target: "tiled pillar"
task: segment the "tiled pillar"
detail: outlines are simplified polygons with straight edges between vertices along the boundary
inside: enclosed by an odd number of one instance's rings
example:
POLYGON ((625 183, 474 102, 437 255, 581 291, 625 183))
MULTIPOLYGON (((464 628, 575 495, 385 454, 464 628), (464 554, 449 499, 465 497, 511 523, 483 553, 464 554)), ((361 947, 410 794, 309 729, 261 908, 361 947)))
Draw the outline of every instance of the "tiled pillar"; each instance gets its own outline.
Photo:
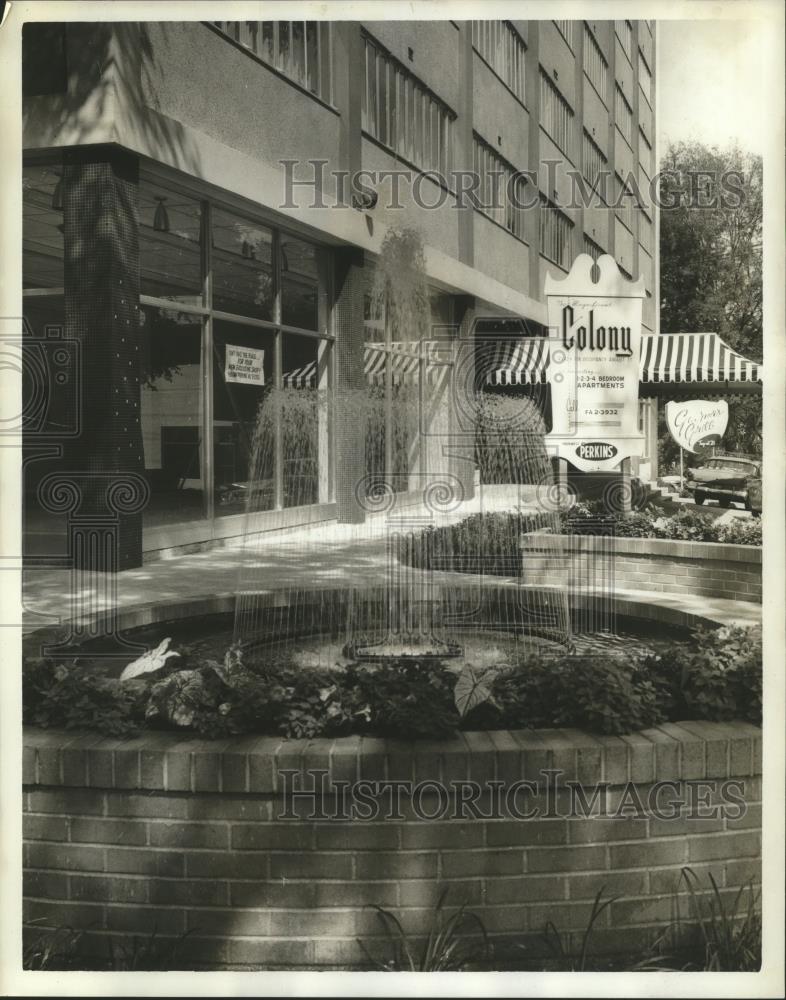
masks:
MULTIPOLYGON (((117 493, 143 487, 144 465, 140 415, 140 352, 138 332, 139 274, 138 195, 138 161, 128 154, 99 147, 85 148, 66 155, 63 179, 65 265, 64 270, 66 335, 80 341, 83 363, 81 388, 82 410, 81 432, 68 456, 69 469, 79 476, 80 518, 94 518, 97 524, 117 515, 113 508, 117 493)), ((114 552, 109 554, 103 546, 77 546, 74 555, 74 568, 111 572, 139 566, 142 561, 142 498, 124 497, 130 504, 120 523, 114 552)))
POLYGON ((364 368, 364 252, 346 247, 335 252, 334 287, 335 291, 333 327, 335 335, 336 365, 335 426, 337 519, 341 523, 363 523, 366 513, 360 499, 365 495, 363 483, 365 475, 365 422, 359 418, 358 408, 366 391, 364 368))

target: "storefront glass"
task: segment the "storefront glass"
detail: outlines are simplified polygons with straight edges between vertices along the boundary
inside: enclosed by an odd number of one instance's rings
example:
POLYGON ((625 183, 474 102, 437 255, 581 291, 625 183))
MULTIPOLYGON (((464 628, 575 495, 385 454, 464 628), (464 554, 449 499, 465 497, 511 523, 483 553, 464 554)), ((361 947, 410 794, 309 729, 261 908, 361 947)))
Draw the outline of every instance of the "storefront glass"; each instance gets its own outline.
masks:
POLYGON ((201 221, 201 206, 199 201, 172 189, 149 183, 142 183, 139 190, 140 290, 142 295, 171 300, 186 305, 202 306, 201 221))
POLYGON ((203 444, 203 395, 201 391, 201 358, 202 318, 189 313, 143 305, 140 309, 139 337, 141 349, 140 403, 145 473, 150 487, 151 499, 144 513, 145 526, 150 527, 196 520, 204 517, 206 492, 203 444))
POLYGON ((213 448, 215 515, 243 514, 251 483, 254 489, 253 511, 273 510, 276 504, 275 485, 275 426, 272 420, 269 427, 258 426, 264 404, 274 390, 275 331, 215 319, 213 323, 213 391, 214 395, 213 448))

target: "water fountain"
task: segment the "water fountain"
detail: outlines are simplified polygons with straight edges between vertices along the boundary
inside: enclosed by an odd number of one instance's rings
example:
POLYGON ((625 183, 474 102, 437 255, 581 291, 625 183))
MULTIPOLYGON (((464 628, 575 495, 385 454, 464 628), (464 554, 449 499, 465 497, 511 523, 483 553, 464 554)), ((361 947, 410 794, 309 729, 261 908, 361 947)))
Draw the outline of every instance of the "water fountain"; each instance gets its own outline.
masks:
MULTIPOLYGON (((470 455, 481 475, 477 497, 462 502, 461 491, 438 463, 424 470, 416 455, 446 456, 454 423, 446 420, 446 434, 435 445, 424 428, 424 409, 433 405, 434 390, 424 363, 396 382, 391 359, 381 383, 336 391, 332 400, 315 387, 270 390, 260 408, 254 440, 247 508, 247 530, 235 620, 235 639, 253 648, 275 648, 326 666, 349 661, 454 661, 457 666, 524 645, 538 651, 567 644, 570 630, 567 596, 528 588, 522 576, 518 531, 501 532, 495 513, 526 508, 529 528, 548 536, 559 531, 559 515, 551 500, 551 471, 544 444, 545 426, 532 400, 486 393, 482 371, 462 390, 452 368, 443 405, 475 413, 470 455), (366 515, 362 523, 313 528, 300 539, 253 532, 255 512, 270 509, 272 473, 277 463, 285 469, 307 456, 317 457, 317 413, 329 411, 331 405, 348 417, 364 452, 355 492, 366 515), (475 514, 472 536, 443 530, 469 514, 475 514), (283 577, 273 593, 260 586, 275 563, 283 577), (289 564, 301 568, 290 586, 283 578, 289 564), (303 566, 313 566, 313 585, 303 586, 303 566)), ((429 304, 418 241, 410 235, 388 238, 377 267, 371 300, 383 306, 387 356, 411 357, 429 340, 429 304)), ((288 507, 315 502, 285 480, 283 501, 288 507)))

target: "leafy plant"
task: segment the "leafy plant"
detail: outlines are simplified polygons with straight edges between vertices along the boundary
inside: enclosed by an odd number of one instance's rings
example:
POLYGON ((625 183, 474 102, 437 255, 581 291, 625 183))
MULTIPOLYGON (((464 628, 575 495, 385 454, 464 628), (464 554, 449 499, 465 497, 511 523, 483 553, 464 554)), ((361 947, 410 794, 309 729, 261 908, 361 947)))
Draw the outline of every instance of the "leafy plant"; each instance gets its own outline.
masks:
POLYGON ((677 905, 677 919, 664 929, 653 944, 650 955, 633 968, 649 971, 668 969, 684 971, 721 971, 754 972, 761 967, 761 915, 758 908, 759 894, 755 892, 752 880, 739 888, 733 899, 723 897, 712 873, 707 873, 711 891, 702 893, 698 875, 687 865, 681 872, 676 894, 684 884, 688 897, 690 920, 683 920, 677 905))
POLYGON ((182 967, 182 948, 191 931, 187 931, 174 938, 162 938, 155 927, 149 936, 134 935, 130 938, 114 938, 107 935, 108 968, 114 971, 173 971, 182 967))
POLYGON ((76 930, 68 925, 52 931, 43 931, 27 943, 23 951, 23 969, 33 971, 59 971, 72 970, 80 968, 78 957, 81 943, 85 932, 76 930))
POLYGON ((594 899, 592 909, 586 926, 582 934, 580 948, 576 952, 572 946, 572 935, 566 935, 558 930, 552 921, 547 921, 544 932, 544 939, 560 969, 564 971, 577 971, 582 972, 591 970, 590 946, 596 923, 605 909, 619 897, 611 897, 602 901, 604 887, 600 887, 594 899))
POLYGON ((387 962, 381 962, 372 956, 363 941, 358 938, 358 943, 372 966, 383 971, 439 972, 446 971, 459 971, 488 962, 490 951, 487 932, 480 917, 466 909, 464 903, 450 915, 444 909, 448 890, 444 890, 435 906, 430 928, 420 950, 414 935, 408 935, 399 919, 392 912, 377 905, 373 905, 390 949, 390 957, 387 962), (482 937, 480 946, 466 935, 474 930, 482 937))
POLYGON ((681 661, 680 692, 686 713, 695 718, 723 721, 742 718, 757 725, 761 725, 762 699, 762 635, 760 627, 727 626, 714 631, 700 629, 695 633, 696 641, 683 651, 681 661))
POLYGON ((132 735, 138 731, 143 717, 137 688, 120 684, 116 679, 103 677, 75 659, 69 664, 40 659, 23 661, 23 717, 25 722, 44 727, 83 728, 119 737, 132 735))
POLYGON ((760 546, 762 542, 762 523, 760 519, 742 519, 736 518, 728 522, 719 524, 716 531, 716 541, 724 543, 733 544, 756 545, 760 546))

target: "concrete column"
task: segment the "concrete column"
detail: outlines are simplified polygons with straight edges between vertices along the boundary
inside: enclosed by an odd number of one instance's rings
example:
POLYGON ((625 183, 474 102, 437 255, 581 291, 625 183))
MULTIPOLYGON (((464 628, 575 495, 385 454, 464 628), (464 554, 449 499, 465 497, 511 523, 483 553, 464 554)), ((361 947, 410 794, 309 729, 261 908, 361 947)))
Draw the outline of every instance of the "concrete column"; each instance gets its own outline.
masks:
MULTIPOLYGON (((471 169, 474 161, 473 117, 473 72, 474 64, 471 27, 471 21, 459 21, 459 97, 457 110, 458 116, 454 126, 455 162, 461 169, 471 169)), ((467 205, 458 207, 458 259, 469 266, 474 266, 474 210, 467 198, 467 205)))
MULTIPOLYGON (((65 322, 66 336, 80 341, 83 367, 81 389, 82 414, 81 433, 68 451, 69 467, 80 476, 80 517, 101 522, 111 516, 118 489, 127 493, 129 483, 143 484, 144 465, 140 415, 140 354, 138 336, 139 268, 138 200, 138 161, 132 155, 102 147, 87 147, 67 153, 63 173, 65 322), (107 482, 107 475, 117 477, 116 488, 107 482)), ((120 523, 112 555, 105 546, 77 546, 74 552, 75 568, 113 572, 139 566, 142 561, 142 498, 120 523)))

